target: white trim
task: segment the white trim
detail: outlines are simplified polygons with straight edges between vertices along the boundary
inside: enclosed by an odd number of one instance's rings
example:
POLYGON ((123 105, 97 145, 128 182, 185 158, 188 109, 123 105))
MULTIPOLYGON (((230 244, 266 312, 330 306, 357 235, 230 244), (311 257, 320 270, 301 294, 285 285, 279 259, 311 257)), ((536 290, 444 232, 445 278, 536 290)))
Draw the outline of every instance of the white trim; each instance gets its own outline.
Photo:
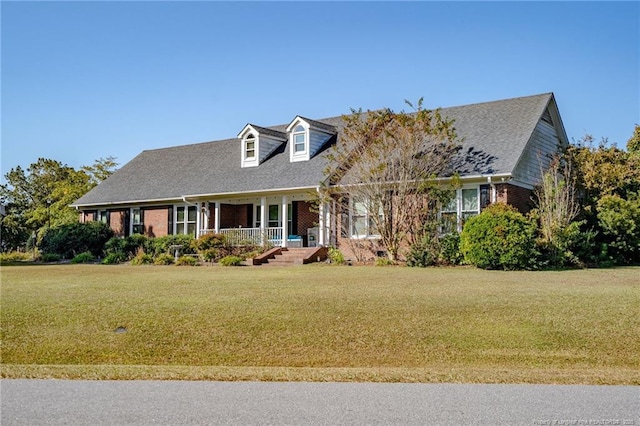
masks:
POLYGON ((288 197, 285 195, 282 196, 280 211, 281 209, 281 217, 282 239, 282 247, 288 247, 288 224, 289 220, 288 213, 288 197))
POLYGON ((289 132, 289 146, 290 162, 308 161, 310 157, 310 128, 309 124, 305 121, 301 119, 298 119, 291 123, 296 123, 295 125, 287 127, 287 131, 289 132), (300 134, 304 134, 304 147, 302 151, 295 151, 295 136, 300 134), (305 131, 294 131, 298 126, 302 127, 305 131))

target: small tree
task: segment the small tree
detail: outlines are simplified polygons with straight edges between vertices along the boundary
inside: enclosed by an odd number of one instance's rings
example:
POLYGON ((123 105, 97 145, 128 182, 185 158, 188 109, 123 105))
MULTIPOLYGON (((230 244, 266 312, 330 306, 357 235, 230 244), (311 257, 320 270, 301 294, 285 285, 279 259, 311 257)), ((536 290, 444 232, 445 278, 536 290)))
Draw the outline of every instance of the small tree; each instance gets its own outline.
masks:
MULTIPOLYGON (((442 117, 439 110, 428 110, 423 108, 423 101, 421 98, 415 107, 407 102, 415 111, 411 113, 401 112, 397 113, 389 109, 374 111, 353 110, 351 115, 343 116, 344 127, 338 140, 328 154, 329 166, 326 172, 329 177, 329 183, 334 185, 341 194, 348 194, 352 203, 339 203, 345 208, 353 208, 355 199, 359 208, 368 211, 369 222, 367 226, 380 236, 380 242, 387 252, 389 259, 395 261, 403 243, 410 244, 421 239, 429 210, 436 207, 441 193, 433 183, 433 178, 453 174, 452 162, 459 145, 452 121, 442 117)), ((328 196, 333 195, 327 190, 323 195, 328 196)))
POLYGON ((531 214, 539 221, 540 244, 548 256, 552 266, 561 266, 566 263, 575 261, 570 250, 572 242, 579 232, 579 224, 573 222, 580 212, 580 206, 577 200, 575 186, 575 178, 572 164, 565 156, 556 156, 551 162, 549 169, 542 173, 542 182, 534 192, 534 203, 536 207, 531 214))

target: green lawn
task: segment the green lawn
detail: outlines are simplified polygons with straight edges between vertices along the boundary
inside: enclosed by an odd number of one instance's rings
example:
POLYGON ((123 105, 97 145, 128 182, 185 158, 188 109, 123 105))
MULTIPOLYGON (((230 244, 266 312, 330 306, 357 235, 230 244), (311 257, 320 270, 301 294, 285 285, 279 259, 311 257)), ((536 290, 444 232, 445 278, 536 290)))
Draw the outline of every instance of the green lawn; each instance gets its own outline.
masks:
POLYGON ((548 272, 514 272, 484 271, 472 268, 342 267, 323 265, 278 268, 260 267, 188 267, 75 265, 1 266, 1 305, 2 377, 123 378, 250 380, 339 380, 514 383, 585 383, 640 384, 640 268, 626 268, 548 272))

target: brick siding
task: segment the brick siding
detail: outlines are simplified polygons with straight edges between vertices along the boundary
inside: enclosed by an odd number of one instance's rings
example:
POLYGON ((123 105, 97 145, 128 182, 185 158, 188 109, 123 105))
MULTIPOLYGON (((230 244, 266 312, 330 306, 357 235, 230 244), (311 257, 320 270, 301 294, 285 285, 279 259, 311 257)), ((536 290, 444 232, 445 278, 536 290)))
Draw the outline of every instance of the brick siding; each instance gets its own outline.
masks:
POLYGON ((144 232, 147 237, 161 237, 169 234, 174 230, 169 230, 169 207, 162 207, 144 208, 144 232))
POLYGON ((531 198, 533 194, 532 190, 509 184, 497 184, 496 187, 497 202, 506 203, 513 206, 524 214, 528 213, 533 207, 533 203, 531 198))
POLYGON ((297 225, 295 230, 294 228, 295 233, 300 236, 306 236, 308 228, 318 227, 319 216, 318 212, 312 211, 312 204, 304 201, 300 201, 294 204, 298 207, 296 207, 297 215, 297 225))

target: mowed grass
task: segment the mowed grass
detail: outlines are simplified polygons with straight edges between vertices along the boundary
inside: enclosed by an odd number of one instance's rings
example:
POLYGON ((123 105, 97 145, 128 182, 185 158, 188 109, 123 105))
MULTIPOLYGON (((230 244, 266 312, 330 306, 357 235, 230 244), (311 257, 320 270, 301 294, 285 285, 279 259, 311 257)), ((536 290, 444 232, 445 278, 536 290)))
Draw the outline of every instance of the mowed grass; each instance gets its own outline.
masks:
POLYGON ((1 307, 2 377, 125 378, 238 380, 328 380, 516 383, 583 383, 640 384, 640 268, 536 272, 483 271, 473 268, 338 267, 327 265, 309 265, 297 267, 211 267, 68 265, 35 266, 1 266, 1 307))

